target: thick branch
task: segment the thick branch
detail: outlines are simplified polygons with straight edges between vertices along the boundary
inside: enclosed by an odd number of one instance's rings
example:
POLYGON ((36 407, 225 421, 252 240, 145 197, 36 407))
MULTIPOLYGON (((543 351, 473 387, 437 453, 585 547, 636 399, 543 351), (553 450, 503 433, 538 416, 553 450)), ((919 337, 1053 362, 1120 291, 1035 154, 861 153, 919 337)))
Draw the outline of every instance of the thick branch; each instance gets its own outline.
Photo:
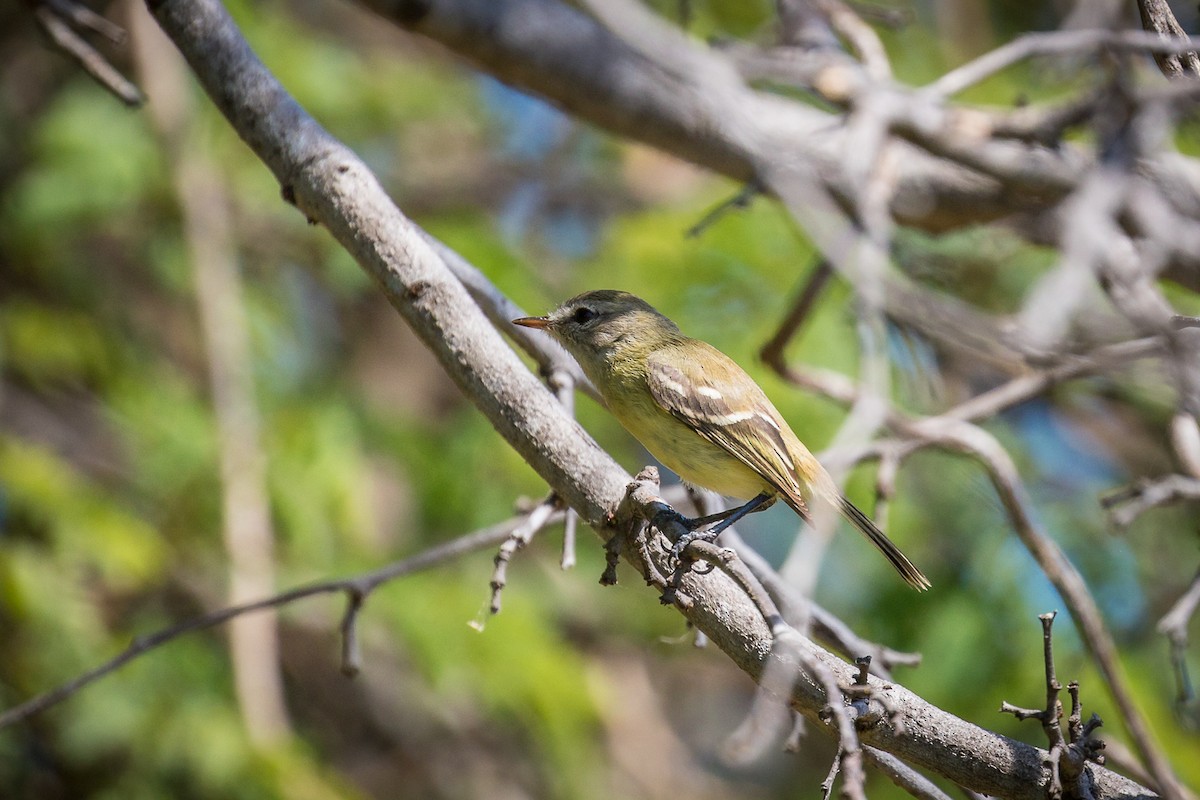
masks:
MULTIPOLYGON (((579 10, 556 0, 360 0, 364 5, 400 25, 440 43, 484 71, 513 86, 538 95, 574 115, 615 134, 641 141, 741 182, 759 179, 774 165, 800 165, 826 182, 840 201, 852 206, 853 180, 842 168, 848 132, 840 117, 786 98, 743 87, 718 91, 683 72, 667 69, 579 10)), ((936 122, 924 118, 896 129, 921 140, 922 148, 901 140, 894 143, 896 190, 889 207, 896 222, 934 232, 1024 214, 1039 214, 1043 224, 1054 226, 1054 217, 1043 213, 1063 195, 1062 180, 1082 174, 1095 159, 1090 150, 1072 144, 1050 149, 1033 142, 990 140, 982 136, 969 147, 956 147, 962 114, 936 104, 930 93, 870 82, 844 55, 830 50, 828 70, 817 67, 825 81, 888 91, 896 97, 895 107, 935 111, 936 122), (1002 181, 987 175, 998 170, 1006 175, 1002 181)), ((1179 156, 1164 155, 1141 168, 1183 214, 1200 207, 1200 164, 1179 156)), ((1180 249, 1165 274, 1188 286, 1200 286, 1200 258, 1180 249)), ((688 59, 710 71, 728 71, 724 55, 695 45, 688 59)), ((1072 48, 1091 47, 1124 41, 1107 31, 1093 37, 1074 37, 1072 48)), ((1141 33, 1134 46, 1149 50, 1168 46, 1141 33)))
MULTIPOLYGON (((557 0, 362 0, 364 5, 411 30, 436 41, 506 83, 541 96, 574 115, 621 136, 641 141, 744 183, 758 177, 761 167, 787 153, 789 159, 807 163, 829 180, 844 199, 853 193, 838 166, 845 137, 836 117, 782 97, 747 89, 714 103, 710 93, 685 76, 665 71, 587 15, 557 0)), ((1017 211, 1008 189, 996 181, 935 159, 916 148, 902 144, 903 155, 898 158, 898 191, 891 208, 899 221, 935 231, 995 219, 1017 211)))
POLYGON ((0 730, 67 699, 92 683, 112 673, 137 657, 187 634, 212 628, 247 614, 281 607, 312 596, 345 592, 351 600, 343 626, 344 644, 344 671, 352 674, 356 665, 355 642, 353 623, 365 597, 379 585, 438 565, 474 551, 494 546, 512 534, 512 530, 526 522, 526 516, 521 516, 436 546, 416 555, 350 578, 322 581, 288 590, 267 598, 225 608, 192 618, 149 635, 138 637, 120 654, 69 682, 0 713, 0 730))

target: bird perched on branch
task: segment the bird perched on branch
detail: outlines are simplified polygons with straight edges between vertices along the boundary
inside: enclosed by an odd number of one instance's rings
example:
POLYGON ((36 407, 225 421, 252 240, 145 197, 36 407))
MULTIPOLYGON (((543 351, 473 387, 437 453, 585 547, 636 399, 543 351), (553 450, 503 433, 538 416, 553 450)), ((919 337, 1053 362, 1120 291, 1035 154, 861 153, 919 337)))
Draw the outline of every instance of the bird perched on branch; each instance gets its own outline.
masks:
POLYGON ((921 591, 930 587, 929 581, 876 525, 842 494, 831 477, 794 433, 755 381, 731 359, 710 345, 684 335, 674 323, 643 300, 624 291, 597 290, 575 296, 546 316, 515 319, 514 324, 547 331, 574 356, 590 380, 596 385, 616 419, 657 458, 687 482, 737 499, 750 499, 744 505, 706 517, 682 520, 689 532, 674 545, 676 557, 695 538, 711 539, 744 515, 767 508, 780 498, 806 521, 810 521, 809 499, 833 505, 882 552, 908 584, 921 591))

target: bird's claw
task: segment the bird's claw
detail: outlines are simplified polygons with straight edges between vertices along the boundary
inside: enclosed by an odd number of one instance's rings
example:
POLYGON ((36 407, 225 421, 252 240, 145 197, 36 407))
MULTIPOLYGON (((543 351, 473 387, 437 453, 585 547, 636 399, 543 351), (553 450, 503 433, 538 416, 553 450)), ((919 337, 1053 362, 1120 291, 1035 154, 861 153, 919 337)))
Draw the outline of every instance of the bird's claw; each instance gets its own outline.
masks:
POLYGON ((675 541, 670 552, 669 563, 673 568, 681 562, 684 550, 694 541, 700 540, 710 542, 716 539, 718 532, 699 530, 690 530, 675 541))

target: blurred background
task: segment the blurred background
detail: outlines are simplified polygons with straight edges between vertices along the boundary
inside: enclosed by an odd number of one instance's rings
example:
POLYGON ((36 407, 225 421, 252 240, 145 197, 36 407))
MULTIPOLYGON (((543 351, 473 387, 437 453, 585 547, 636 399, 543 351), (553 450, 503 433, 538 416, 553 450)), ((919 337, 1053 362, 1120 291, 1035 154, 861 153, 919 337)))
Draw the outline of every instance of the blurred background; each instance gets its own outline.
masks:
MULTIPOLYGON (((361 572, 506 518, 547 489, 464 399, 351 259, 280 197, 278 185, 209 104, 138 3, 121 0, 97 9, 132 32, 126 47, 104 49, 150 96, 145 109, 128 110, 45 43, 26 8, 0 6, 0 709, 10 707, 115 655, 135 637, 226 604, 309 581, 361 572)), ((726 758, 726 742, 753 699, 753 684, 718 652, 695 648, 682 622, 624 569, 617 588, 596 585, 604 562, 597 539, 582 529, 576 570, 560 571, 557 527, 514 558, 500 616, 485 619, 493 552, 482 552, 379 589, 361 613, 364 672, 352 681, 339 674, 340 598, 319 596, 282 609, 275 646, 271 619, 190 635, 139 659, 59 706, 0 732, 0 798, 518 798, 817 797, 835 748, 825 735, 809 734, 797 756, 773 746, 749 765, 726 758)), ((346 3, 227 2, 258 55, 307 110, 366 160, 406 214, 461 253, 531 314, 585 288, 628 288, 747 366, 814 450, 830 441, 844 410, 784 385, 755 358, 814 265, 812 249, 783 211, 762 198, 723 216, 694 238, 684 232, 741 187, 642 146, 615 140, 504 86, 346 3)), ((895 677, 934 704, 980 725, 1041 745, 1040 727, 996 712, 1002 700, 1033 707, 1044 699, 1038 614, 1062 605, 1011 532, 986 477, 969 461, 928 450, 905 464, 889 519, 893 536, 932 579, 933 592, 914 594, 850 533, 837 537, 823 567, 817 599, 868 638, 925 658, 895 677)), ((1161 374, 1134 370, 1122 382, 1102 377, 1068 384, 987 424, 1016 457, 1042 520, 1086 576, 1123 648, 1124 663, 1167 751, 1189 785, 1200 786, 1200 734, 1176 713, 1166 644, 1153 625, 1188 584, 1200 561, 1196 507, 1155 510, 1118 535, 1096 503, 1100 493, 1172 469, 1164 432, 1175 400, 1161 374)), ((930 0, 902 4, 908 24, 880 31, 901 81, 918 85, 1018 34, 1061 25, 1067 4, 930 0)), ((1010 312, 1056 256, 989 229, 936 238, 901 232, 896 263, 912 277, 996 313, 1010 312)), ((945 369, 918 337, 894 331, 897 402, 930 413, 996 378, 981 371, 945 369)), ((855 375, 857 353, 851 292, 835 283, 788 354, 790 359, 855 375)), ((773 34, 770 2, 687 2, 693 33, 768 41, 773 34)), ((1061 94, 1062 75, 1026 64, 971 91, 969 99, 1003 105, 1061 94)), ((1059 617, 1058 677, 1082 681, 1085 713, 1113 714, 1067 618, 1059 617)), ((599 407, 580 398, 582 423, 632 472, 649 458, 599 407)), ((785 555, 797 526, 784 508, 748 521, 745 533, 775 562, 785 555)), ((871 508, 874 466, 851 474, 849 496, 871 508)), ((901 796, 877 774, 867 786, 873 797, 901 796)), ((1195 296, 1170 294, 1180 311, 1198 313, 1195 296)), ((1179 148, 1196 153, 1195 130, 1181 129, 1179 148)))

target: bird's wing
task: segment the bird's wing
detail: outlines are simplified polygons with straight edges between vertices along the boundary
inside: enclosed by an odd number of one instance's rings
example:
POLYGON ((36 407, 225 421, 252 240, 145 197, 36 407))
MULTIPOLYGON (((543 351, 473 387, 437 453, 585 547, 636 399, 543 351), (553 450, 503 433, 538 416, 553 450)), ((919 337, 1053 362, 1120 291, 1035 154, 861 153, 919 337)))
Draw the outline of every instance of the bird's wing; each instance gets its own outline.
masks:
POLYGON ((719 446, 762 476, 800 516, 809 520, 808 508, 800 491, 803 486, 837 507, 888 559, 909 584, 921 591, 930 587, 929 581, 868 517, 845 498, 753 380, 728 357, 702 342, 699 347, 669 348, 654 352, 648 360, 648 384, 656 403, 707 440, 719 446), (751 447, 746 444, 752 440, 767 446, 751 447))
POLYGON ((807 518, 807 507, 800 491, 802 485, 808 485, 814 476, 807 473, 806 464, 797 465, 797 458, 808 453, 758 386, 738 365, 718 350, 698 341, 699 348, 673 347, 653 352, 648 360, 648 384, 655 402, 704 438, 722 448, 755 471, 780 492, 797 512, 807 518), (747 443, 757 441, 766 446, 752 447, 747 443))

